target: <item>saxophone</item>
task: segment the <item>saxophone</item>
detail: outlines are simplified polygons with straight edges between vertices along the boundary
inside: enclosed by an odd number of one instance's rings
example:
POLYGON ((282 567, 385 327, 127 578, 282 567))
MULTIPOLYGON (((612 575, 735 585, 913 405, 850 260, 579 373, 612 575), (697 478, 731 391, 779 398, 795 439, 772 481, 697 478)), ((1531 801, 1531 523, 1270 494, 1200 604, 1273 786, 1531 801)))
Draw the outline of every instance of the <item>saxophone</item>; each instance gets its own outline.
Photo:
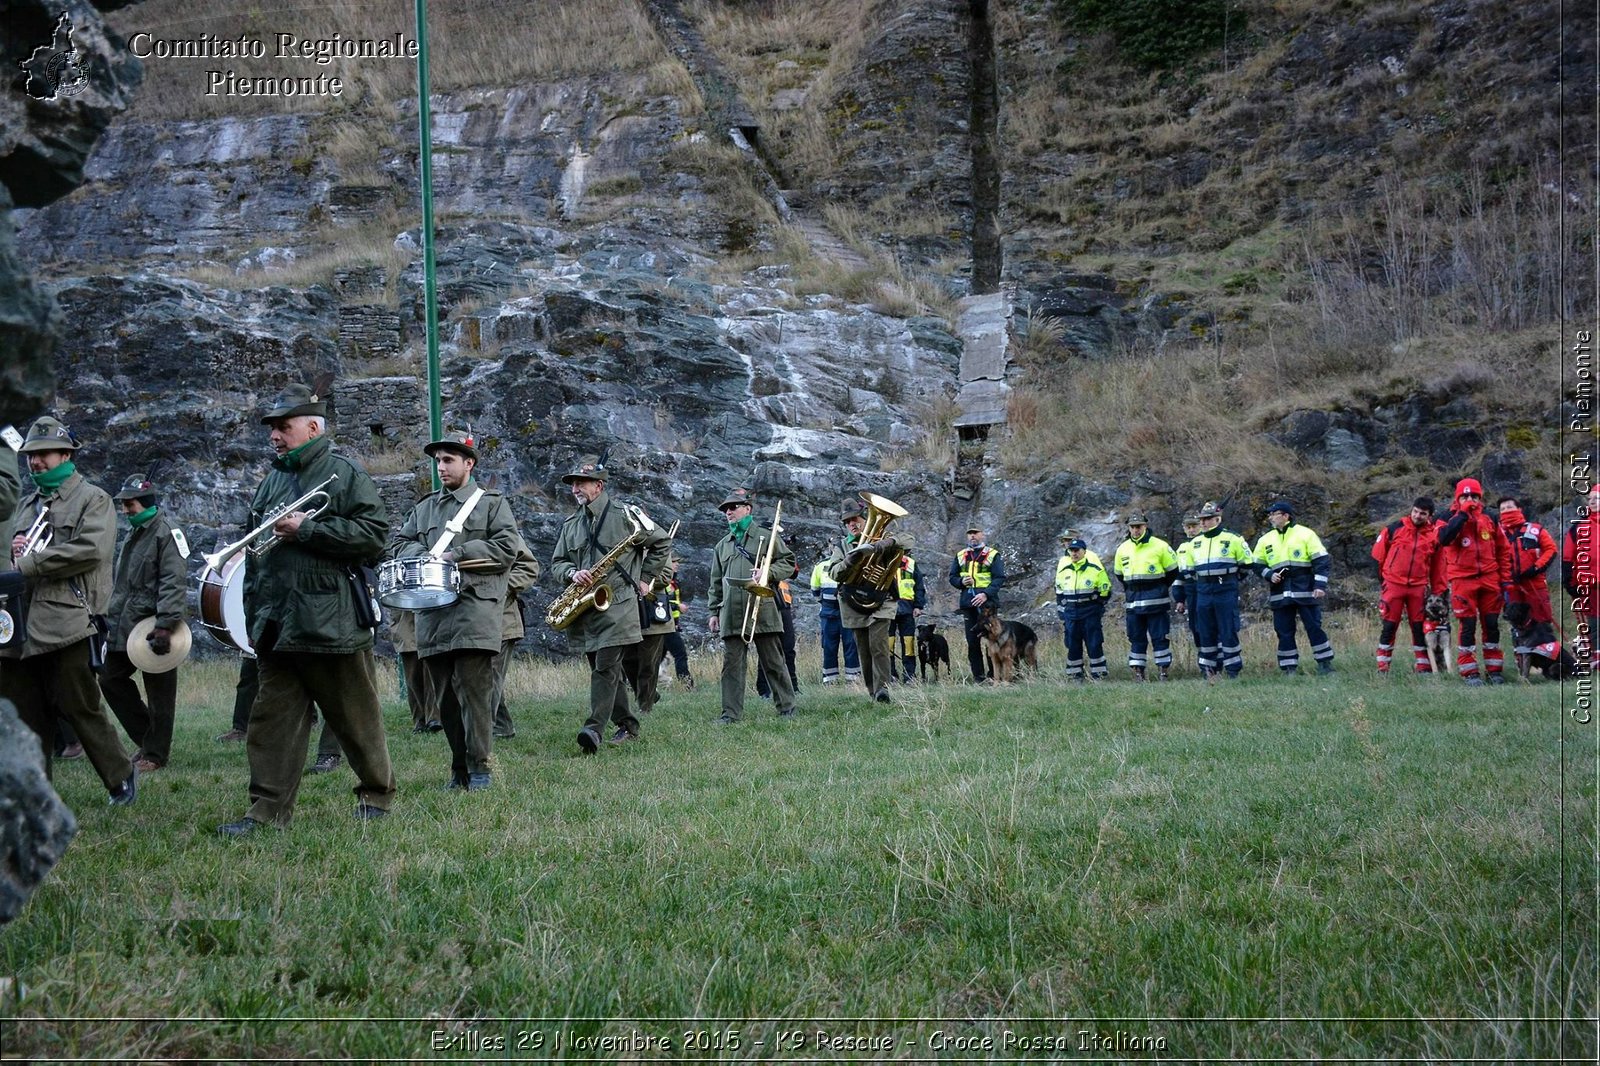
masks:
POLYGON ((590 570, 592 581, 588 586, 569 585, 552 603, 546 615, 546 624, 555 630, 561 631, 570 627, 585 613, 591 609, 602 612, 610 609, 612 594, 606 578, 623 555, 638 546, 655 527, 654 522, 638 507, 624 506, 624 513, 633 527, 633 532, 604 555, 590 570))

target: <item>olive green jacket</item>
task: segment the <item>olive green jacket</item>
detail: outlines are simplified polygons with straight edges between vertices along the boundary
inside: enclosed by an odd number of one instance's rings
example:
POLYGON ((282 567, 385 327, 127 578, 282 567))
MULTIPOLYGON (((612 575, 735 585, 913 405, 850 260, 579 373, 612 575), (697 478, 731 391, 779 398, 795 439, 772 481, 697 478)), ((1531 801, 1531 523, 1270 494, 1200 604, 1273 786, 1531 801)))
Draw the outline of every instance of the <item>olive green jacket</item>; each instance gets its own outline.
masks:
POLYGON ((13 647, 0 654, 10 658, 24 658, 59 650, 89 637, 95 631, 90 616, 104 614, 111 595, 113 557, 116 537, 115 509, 110 496, 75 472, 52 496, 42 497, 36 488, 28 494, 15 514, 12 536, 6 540, 8 555, 11 538, 28 531, 42 507, 47 507, 52 536, 49 545, 14 562, 27 580, 27 640, 21 648, 13 647))
MULTIPOLYGON (((745 587, 755 567, 765 556, 770 531, 752 523, 741 542, 732 533, 723 536, 714 547, 708 589, 708 612, 719 619, 720 635, 726 639, 738 639, 750 596, 745 587), (740 547, 752 558, 746 558, 740 547)), ((787 575, 795 571, 794 553, 779 536, 767 583, 774 591, 774 596, 760 598, 754 634, 781 634, 783 630, 781 614, 777 606, 777 575, 787 575)))
MULTIPOLYGON (((569 642, 585 653, 638 643, 641 638, 637 582, 641 575, 658 573, 670 550, 670 541, 658 524, 604 576, 612 597, 608 611, 586 610, 567 631, 569 642)), ((561 590, 569 588, 573 572, 591 568, 608 552, 631 535, 633 528, 620 501, 615 501, 603 490, 595 499, 567 518, 559 534, 552 559, 551 572, 561 590)))
MULTIPOLYGON (((417 653, 423 658, 452 651, 475 650, 498 653, 501 647, 502 616, 509 583, 508 574, 521 543, 508 501, 497 491, 485 491, 445 551, 460 567, 460 596, 448 606, 416 611, 417 653)), ((443 488, 418 502, 396 534, 389 550, 392 558, 424 558, 478 488, 471 477, 455 491, 443 488)))
POLYGON ((541 573, 540 565, 519 533, 517 556, 508 575, 508 589, 502 617, 502 641, 518 641, 525 635, 525 631, 520 594, 537 582, 541 573))
MULTIPOLYGON (((841 583, 838 600, 843 628, 854 629, 866 628, 872 619, 893 619, 897 612, 898 597, 896 589, 892 584, 882 604, 870 613, 859 611, 848 601, 842 577, 850 570, 852 561, 860 562, 859 555, 854 561, 849 558, 849 550, 855 546, 856 537, 852 534, 837 542, 827 563, 828 575, 841 583)), ((910 535, 898 534, 879 540, 881 547, 873 552, 876 561, 886 566, 888 561, 896 560, 901 553, 911 551, 914 543, 910 535)), ((898 578, 897 570, 892 576, 898 578)))
POLYGON ((244 598, 251 643, 258 650, 345 654, 372 647, 373 632, 357 624, 354 595, 347 573, 349 567, 372 564, 383 552, 389 529, 387 513, 372 478, 350 460, 333 453, 330 437, 318 436, 304 448, 293 468, 284 456, 272 459, 271 469, 256 491, 251 507, 251 528, 260 525, 267 514, 305 494, 334 473, 339 479, 325 488, 331 500, 321 513, 304 521, 293 538, 282 540, 268 554, 247 556, 244 598))
POLYGON ((385 612, 389 622, 389 633, 396 652, 402 654, 417 654, 417 645, 415 612, 411 610, 386 607, 385 612))
POLYGON ((135 624, 154 615, 157 628, 174 629, 186 615, 187 562, 171 525, 160 511, 147 522, 132 531, 124 541, 116 557, 113 593, 107 613, 110 626, 110 648, 125 651, 129 633, 135 624))

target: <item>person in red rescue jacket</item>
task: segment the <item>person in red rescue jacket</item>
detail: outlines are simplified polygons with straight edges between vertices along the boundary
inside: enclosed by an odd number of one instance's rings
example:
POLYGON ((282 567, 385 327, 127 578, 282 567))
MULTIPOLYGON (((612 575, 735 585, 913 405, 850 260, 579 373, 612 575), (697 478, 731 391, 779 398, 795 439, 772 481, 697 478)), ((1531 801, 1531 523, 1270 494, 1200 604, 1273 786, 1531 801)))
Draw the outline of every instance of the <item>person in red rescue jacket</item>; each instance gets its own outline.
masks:
POLYGON ((1578 640, 1574 643, 1588 654, 1579 656, 1580 666, 1586 658, 1592 671, 1600 662, 1600 597, 1600 543, 1600 484, 1590 489, 1575 521, 1571 523, 1563 539, 1561 573, 1563 585, 1572 600, 1572 610, 1578 625, 1578 640))
POLYGON ((1476 652, 1476 625, 1481 618, 1483 629, 1483 670, 1490 684, 1503 684, 1503 655, 1499 642, 1499 618, 1511 583, 1510 548, 1497 520, 1483 513, 1482 489, 1479 482, 1469 477, 1458 482, 1455 491, 1455 508, 1447 515, 1438 535, 1443 576, 1451 588, 1452 613, 1460 623, 1457 657, 1458 670, 1466 684, 1482 684, 1476 652))
POLYGON ((1500 525, 1508 541, 1512 584, 1508 594, 1507 603, 1527 602, 1530 609, 1530 621, 1534 623, 1554 623, 1546 572, 1556 558, 1558 546, 1546 528, 1527 519, 1517 498, 1506 496, 1497 501, 1500 525))
POLYGON ((1376 651, 1377 669, 1382 674, 1389 673, 1395 639, 1402 617, 1409 619, 1416 674, 1432 673, 1424 630, 1424 601, 1429 592, 1442 593, 1445 587, 1439 569, 1437 528, 1442 524, 1434 518, 1434 502, 1426 496, 1414 500, 1408 517, 1392 523, 1380 531, 1370 555, 1379 563, 1381 582, 1379 607, 1381 628, 1376 651))

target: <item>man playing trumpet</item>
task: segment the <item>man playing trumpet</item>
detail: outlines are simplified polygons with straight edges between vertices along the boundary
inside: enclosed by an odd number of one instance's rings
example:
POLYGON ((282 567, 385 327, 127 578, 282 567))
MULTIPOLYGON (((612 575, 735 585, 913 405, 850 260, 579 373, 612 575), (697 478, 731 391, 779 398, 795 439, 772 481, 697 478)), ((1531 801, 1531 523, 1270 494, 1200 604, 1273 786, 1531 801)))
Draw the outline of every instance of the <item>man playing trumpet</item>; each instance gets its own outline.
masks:
POLYGON ((73 459, 78 443, 66 426, 48 415, 35 420, 20 451, 27 459, 34 486, 16 511, 10 557, 26 582, 26 639, 0 651, 0 697, 12 701, 24 723, 40 738, 48 777, 57 716, 72 727, 114 804, 125 807, 136 799, 137 771, 101 706, 99 690, 91 664, 91 639, 100 640, 94 619, 105 610, 110 595, 116 517, 110 496, 77 473, 73 459))
POLYGON ((508 594, 509 571, 524 547, 508 502, 499 491, 480 491, 472 476, 479 457, 472 435, 453 431, 423 449, 435 462, 442 488, 417 503, 395 537, 391 555, 400 559, 427 557, 446 532, 447 523, 459 527, 442 553, 443 560, 457 564, 460 574, 459 596, 447 606, 416 611, 415 623, 418 655, 429 675, 438 715, 451 751, 451 774, 446 788, 478 791, 490 788, 491 723, 499 698, 495 660, 501 649, 504 605, 508 594))
POLYGON ((348 460, 334 454, 326 429, 327 405, 305 385, 290 385, 261 417, 276 455, 251 504, 251 516, 266 541, 247 557, 244 599, 250 642, 259 660, 259 687, 248 721, 246 744, 251 774, 248 811, 241 820, 218 827, 223 836, 244 836, 264 826, 285 827, 290 821, 304 769, 315 705, 324 714, 356 775, 357 818, 370 821, 386 815, 396 789, 376 689, 372 631, 360 624, 348 568, 369 563, 382 553, 389 532, 386 511, 372 478, 348 460), (325 506, 279 512, 303 500, 314 486, 323 486, 325 506))
POLYGON ((767 678, 777 713, 784 718, 795 714, 795 697, 783 656, 781 615, 776 605, 776 576, 794 572, 794 554, 777 534, 752 523, 752 501, 748 490, 740 488, 730 492, 719 506, 730 531, 713 549, 708 598, 709 630, 724 637, 724 654, 721 678, 722 713, 716 721, 720 724, 734 723, 742 717, 747 677, 747 651, 752 644, 767 678), (766 596, 751 593, 752 586, 770 590, 766 596))

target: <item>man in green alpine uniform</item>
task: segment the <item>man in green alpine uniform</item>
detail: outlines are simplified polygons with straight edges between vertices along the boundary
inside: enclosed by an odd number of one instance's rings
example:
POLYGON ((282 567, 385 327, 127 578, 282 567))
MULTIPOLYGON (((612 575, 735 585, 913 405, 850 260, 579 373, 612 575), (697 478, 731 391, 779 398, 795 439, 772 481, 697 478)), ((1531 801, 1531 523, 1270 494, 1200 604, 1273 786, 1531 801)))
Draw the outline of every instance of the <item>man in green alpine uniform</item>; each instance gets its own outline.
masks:
POLYGON ((451 772, 445 788, 480 791, 491 787, 492 721, 499 694, 494 660, 502 648, 503 616, 511 568, 523 546, 508 500, 499 492, 481 488, 472 477, 479 458, 473 435, 455 431, 425 446, 424 451, 435 463, 442 488, 418 502, 395 535, 390 554, 396 559, 424 559, 450 533, 439 558, 457 565, 460 581, 459 596, 446 606, 416 611, 417 652, 430 678, 438 715, 451 751, 451 772))
POLYGON ((642 574, 657 574, 663 567, 671 545, 663 530, 637 509, 613 499, 606 489, 607 471, 598 457, 586 455, 564 478, 579 509, 562 524, 552 558, 552 575, 560 586, 585 592, 602 583, 611 597, 608 610, 584 609, 568 629, 569 641, 585 653, 591 669, 589 715, 577 739, 581 752, 595 754, 604 739, 617 746, 638 738, 640 722, 630 707, 624 660, 628 648, 641 640, 638 600, 642 574), (637 535, 637 540, 617 557, 607 572, 596 574, 593 569, 611 552, 637 535), (604 732, 614 723, 616 729, 607 739, 604 732))
POLYGON ((372 630, 359 623, 351 568, 370 563, 382 553, 388 535, 388 518, 374 482, 361 468, 334 452, 326 431, 327 405, 304 385, 290 385, 261 417, 276 455, 251 504, 252 528, 320 485, 329 498, 319 511, 314 503, 278 516, 267 529, 274 538, 272 550, 247 557, 244 597, 250 640, 259 660, 259 686, 247 726, 246 749, 251 772, 249 809, 241 820, 218 827, 221 834, 238 838, 266 826, 284 828, 290 821, 304 769, 315 703, 331 726, 356 776, 357 817, 367 821, 385 816, 396 792, 376 687, 372 630))
POLYGON ((141 474, 130 477, 113 500, 120 505, 132 528, 116 559, 113 595, 108 610, 109 635, 106 662, 98 682, 106 700, 131 739, 140 747, 135 762, 141 774, 163 768, 169 760, 175 715, 178 669, 143 673, 144 699, 134 679, 135 667, 128 654, 129 635, 135 625, 153 615, 155 624, 146 641, 157 656, 170 654, 172 636, 185 616, 188 544, 180 530, 174 529, 159 506, 155 485, 141 474))
POLYGON ((51 755, 58 716, 74 730, 114 805, 130 805, 136 797, 137 772, 102 707, 91 661, 91 639, 100 640, 94 618, 105 610, 111 593, 116 514, 110 496, 78 474, 73 459, 78 443, 67 427, 51 416, 35 420, 20 451, 28 460, 33 486, 15 512, 9 556, 26 583, 25 638, 0 650, 0 697, 12 701, 24 723, 41 739, 47 777, 51 772, 51 755), (42 514, 42 535, 25 555, 27 534, 42 514))
POLYGON ((840 516, 847 533, 834 547, 828 563, 828 574, 839 583, 838 594, 842 627, 854 632, 869 700, 890 703, 889 684, 895 680, 890 657, 890 639, 899 604, 898 583, 900 557, 912 548, 912 539, 903 534, 886 536, 870 544, 861 544, 859 538, 866 525, 865 515, 860 505, 851 502, 840 516), (866 583, 851 584, 846 578, 857 568, 869 564, 884 568, 890 574, 887 589, 866 583))
POLYGON ((782 652, 783 621, 777 605, 777 576, 794 572, 794 554, 781 537, 753 522, 753 499, 747 489, 740 488, 728 493, 719 508, 728 524, 729 534, 718 541, 713 550, 708 597, 708 629, 724 639, 724 654, 721 678, 721 714, 716 721, 721 724, 735 723, 742 717, 747 677, 747 654, 752 644, 772 691, 775 709, 782 718, 795 714, 795 697, 782 652), (773 596, 753 596, 745 587, 753 582, 773 590, 773 596), (766 561, 770 539, 776 538, 769 567, 762 571, 761 564, 766 561), (753 599, 755 615, 752 626, 745 625, 753 599))

